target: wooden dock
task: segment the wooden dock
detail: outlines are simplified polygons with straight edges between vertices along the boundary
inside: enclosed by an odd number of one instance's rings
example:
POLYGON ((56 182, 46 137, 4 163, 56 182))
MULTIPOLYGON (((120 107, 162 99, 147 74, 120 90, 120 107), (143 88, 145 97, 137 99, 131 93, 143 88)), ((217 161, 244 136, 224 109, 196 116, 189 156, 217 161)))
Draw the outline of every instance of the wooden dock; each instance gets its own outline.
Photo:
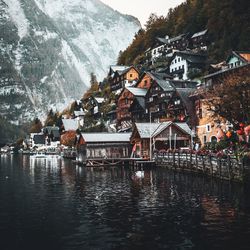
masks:
POLYGON ((124 166, 133 166, 137 167, 148 166, 155 166, 155 162, 154 161, 150 161, 142 158, 113 158, 109 159, 101 158, 87 158, 85 162, 76 162, 77 164, 82 165, 88 167, 105 167, 124 166))
POLYGON ((196 172, 222 179, 229 180, 239 181, 243 181, 245 173, 244 172, 245 168, 243 160, 238 160, 236 157, 228 156, 225 158, 218 157, 210 155, 201 155, 193 153, 169 152, 167 153, 159 153, 155 155, 156 165, 166 167, 177 170, 182 170, 196 172))

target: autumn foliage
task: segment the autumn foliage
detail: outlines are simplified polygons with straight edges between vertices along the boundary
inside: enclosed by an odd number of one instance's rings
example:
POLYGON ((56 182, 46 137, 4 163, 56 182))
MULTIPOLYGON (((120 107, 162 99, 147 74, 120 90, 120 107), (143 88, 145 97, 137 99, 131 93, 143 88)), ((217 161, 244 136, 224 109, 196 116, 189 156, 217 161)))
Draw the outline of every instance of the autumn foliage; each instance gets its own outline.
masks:
POLYGON ((65 146, 74 146, 75 142, 76 132, 74 131, 68 131, 64 133, 61 137, 61 144, 65 146))
POLYGON ((222 79, 220 83, 214 85, 212 89, 209 89, 206 93, 206 102, 210 110, 215 114, 213 115, 218 115, 224 118, 233 124, 234 126, 239 127, 241 123, 250 124, 250 72, 249 67, 235 73, 231 74, 222 79))

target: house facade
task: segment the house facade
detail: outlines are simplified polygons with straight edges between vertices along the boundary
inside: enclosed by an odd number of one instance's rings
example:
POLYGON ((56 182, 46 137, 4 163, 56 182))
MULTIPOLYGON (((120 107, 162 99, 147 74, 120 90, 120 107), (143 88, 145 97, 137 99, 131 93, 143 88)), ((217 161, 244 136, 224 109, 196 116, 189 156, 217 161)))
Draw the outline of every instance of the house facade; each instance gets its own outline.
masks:
POLYGON ((204 69, 206 60, 206 55, 194 53, 190 51, 178 51, 180 52, 175 52, 171 60, 170 59, 169 70, 170 74, 175 78, 173 79, 179 79, 186 80, 191 79, 195 77, 195 74, 199 74, 204 69))
POLYGON ((77 158, 81 161, 88 159, 109 159, 126 158, 130 158, 131 154, 131 146, 130 141, 131 133, 81 133, 77 138, 76 142, 77 152, 77 158))
POLYGON ((192 147, 192 143, 193 135, 191 130, 187 124, 183 123, 164 122, 162 123, 135 123, 132 133, 131 138, 131 142, 133 146, 132 152, 135 157, 139 157, 148 159, 152 153, 156 150, 162 150, 184 148, 188 148, 192 147))
POLYGON ((132 126, 132 120, 131 115, 130 108, 136 96, 137 97, 145 97, 148 89, 129 87, 126 88, 125 87, 119 96, 117 102, 117 112, 116 110, 117 116, 117 127, 118 131, 121 130, 126 130, 131 128, 132 126))
POLYGON ((110 87, 112 91, 118 91, 124 88, 125 87, 131 87, 135 85, 139 78, 139 72, 135 67, 131 66, 131 67, 126 68, 123 70, 116 70, 113 75, 113 76, 110 80, 110 87))
POLYGON ((206 51, 207 50, 208 42, 208 30, 206 29, 207 30, 200 31, 192 35, 191 40, 192 47, 193 49, 197 49, 206 51))

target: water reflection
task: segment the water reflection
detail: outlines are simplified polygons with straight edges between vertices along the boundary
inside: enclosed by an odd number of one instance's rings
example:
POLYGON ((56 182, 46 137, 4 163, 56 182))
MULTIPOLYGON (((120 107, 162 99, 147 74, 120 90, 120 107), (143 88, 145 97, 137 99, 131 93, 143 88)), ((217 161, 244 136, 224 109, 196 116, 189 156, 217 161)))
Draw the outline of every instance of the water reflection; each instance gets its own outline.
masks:
POLYGON ((3 245, 9 245, 4 249, 26 249, 35 244, 37 249, 66 249, 138 249, 166 248, 171 249, 247 249, 250 237, 250 220, 248 192, 248 188, 240 185, 217 181, 188 174, 173 173, 164 169, 144 170, 140 173, 136 170, 121 167, 102 170, 88 169, 73 165, 70 161, 55 158, 47 159, 33 159, 27 156, 14 156, 0 157, 0 221, 0 232, 3 237, 3 245), (8 176, 8 181, 4 178, 8 176))

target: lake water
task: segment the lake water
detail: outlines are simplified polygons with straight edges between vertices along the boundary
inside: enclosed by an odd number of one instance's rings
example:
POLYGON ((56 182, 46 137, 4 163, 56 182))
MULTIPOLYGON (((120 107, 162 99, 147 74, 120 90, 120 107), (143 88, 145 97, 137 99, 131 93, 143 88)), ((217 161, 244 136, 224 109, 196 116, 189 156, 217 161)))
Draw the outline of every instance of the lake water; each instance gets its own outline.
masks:
POLYGON ((54 249, 179 249, 250 249, 250 189, 246 186, 213 180, 192 174, 176 173, 160 168, 144 171, 144 177, 136 177, 135 170, 118 167, 102 171, 77 167, 69 161, 57 159, 32 159, 27 156, 1 156, 0 158, 0 250, 18 249, 22 250, 29 249, 54 249))

